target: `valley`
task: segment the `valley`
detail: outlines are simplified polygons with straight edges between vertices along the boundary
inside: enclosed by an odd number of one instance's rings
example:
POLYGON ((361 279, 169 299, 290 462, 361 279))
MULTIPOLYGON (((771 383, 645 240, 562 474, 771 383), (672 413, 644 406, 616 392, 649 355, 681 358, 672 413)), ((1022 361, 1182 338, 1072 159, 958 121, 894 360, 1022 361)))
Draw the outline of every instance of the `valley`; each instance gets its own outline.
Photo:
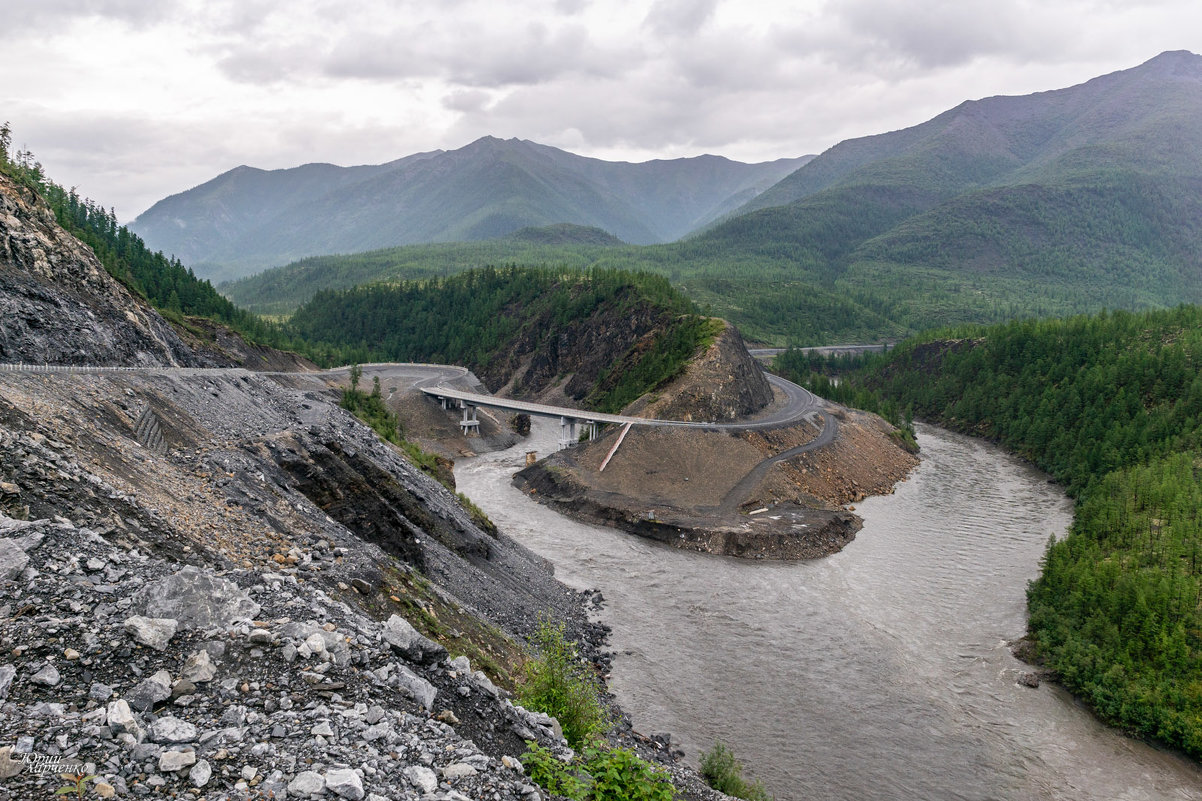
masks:
POLYGON ((744 798, 1202 798, 1202 524, 1202 305, 1202 128, 1202 56, 1170 50, 1138 66, 1050 92, 967 101, 915 126, 844 141, 818 155, 747 164, 713 156, 631 163, 591 159, 526 140, 485 137, 457 150, 416 153, 381 165, 235 169, 156 204, 127 228, 112 210, 57 183, 0 128, 0 801, 56 792, 60 764, 102 797, 289 797, 359 801, 726 799, 707 764, 723 741, 767 787, 741 786, 744 798))

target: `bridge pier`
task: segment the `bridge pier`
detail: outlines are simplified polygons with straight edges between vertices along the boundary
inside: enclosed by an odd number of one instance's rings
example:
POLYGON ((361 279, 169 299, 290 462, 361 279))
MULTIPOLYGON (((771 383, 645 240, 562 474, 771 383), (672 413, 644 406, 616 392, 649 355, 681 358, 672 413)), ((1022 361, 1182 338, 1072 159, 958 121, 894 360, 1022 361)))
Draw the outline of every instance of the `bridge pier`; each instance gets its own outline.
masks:
POLYGON ((479 427, 479 421, 477 415, 477 407, 460 400, 461 407, 463 411, 463 416, 460 422, 464 435, 467 436, 473 431, 478 433, 479 427))
POLYGON ((561 435, 559 441, 559 445, 560 449, 571 447, 577 443, 577 436, 576 427, 578 422, 576 418, 560 416, 561 428, 561 435))

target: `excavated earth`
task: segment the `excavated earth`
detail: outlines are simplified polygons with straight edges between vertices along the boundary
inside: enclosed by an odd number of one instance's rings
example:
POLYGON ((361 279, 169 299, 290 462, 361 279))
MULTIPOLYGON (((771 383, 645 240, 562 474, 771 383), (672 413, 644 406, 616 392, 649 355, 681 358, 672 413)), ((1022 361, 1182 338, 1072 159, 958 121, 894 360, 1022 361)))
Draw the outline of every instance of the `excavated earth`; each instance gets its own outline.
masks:
MULTIPOLYGON (((557 452, 516 474, 513 482, 534 499, 578 520, 612 526, 681 548, 731 556, 777 559, 815 558, 838 551, 854 538, 862 523, 849 505, 868 495, 888 493, 918 462, 901 446, 892 427, 877 416, 826 403, 822 415, 797 424, 738 433, 689 429, 632 427, 606 463, 621 434, 612 428, 597 440, 557 452), (833 440, 804 451, 827 427, 833 428, 833 440)), ((784 398, 776 396, 733 329, 728 329, 680 378, 651 397, 638 400, 625 412, 666 418, 729 422, 736 419, 753 419, 784 398)))

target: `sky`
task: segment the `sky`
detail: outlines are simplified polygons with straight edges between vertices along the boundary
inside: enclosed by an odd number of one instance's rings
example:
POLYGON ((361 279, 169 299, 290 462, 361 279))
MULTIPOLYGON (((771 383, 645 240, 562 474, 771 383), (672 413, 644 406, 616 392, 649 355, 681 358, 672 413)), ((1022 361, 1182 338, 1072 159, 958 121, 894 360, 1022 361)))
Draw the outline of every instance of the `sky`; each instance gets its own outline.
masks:
POLYGON ((593 157, 626 162, 714 153, 745 162, 819 153, 844 139, 908 127, 969 99, 1061 88, 1141 63, 1166 50, 1202 51, 1202 5, 1195 0, 801 0, 69 0, 2 0, 5 33, 0 58, 2 113, 13 129, 13 146, 30 149, 53 179, 115 210, 126 223, 162 197, 186 190, 241 164, 272 170, 318 161, 343 165, 383 163, 416 152, 459 148, 484 135, 527 139, 593 157))

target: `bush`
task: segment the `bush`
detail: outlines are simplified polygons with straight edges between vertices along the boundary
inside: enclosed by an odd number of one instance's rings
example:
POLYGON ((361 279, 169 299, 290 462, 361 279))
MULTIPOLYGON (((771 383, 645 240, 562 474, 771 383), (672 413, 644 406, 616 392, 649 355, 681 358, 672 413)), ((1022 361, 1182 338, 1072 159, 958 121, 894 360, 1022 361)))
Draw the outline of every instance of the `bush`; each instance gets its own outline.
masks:
POLYGON ((602 735, 608 726, 608 716, 600 698, 600 684, 589 667, 580 661, 575 645, 565 639, 563 625, 554 625, 544 619, 533 641, 538 653, 526 663, 524 680, 517 690, 518 699, 524 707, 553 716, 559 721, 565 737, 573 747, 579 749, 595 737, 602 735))
POLYGON ((701 757, 701 775, 712 788, 726 794, 751 801, 770 801, 771 797, 759 780, 750 782, 743 777, 741 764, 723 743, 716 741, 713 747, 701 757))
POLYGON ((595 745, 585 749, 583 758, 578 757, 569 763, 556 758, 552 753, 533 742, 529 742, 527 751, 523 757, 523 766, 530 779, 550 793, 578 801, 672 801, 675 792, 666 771, 640 758, 630 750, 595 745))
POLYGON ((588 749, 585 758, 585 768, 593 782, 587 797, 590 801, 671 801, 674 797, 674 788, 665 771, 640 758, 630 750, 619 748, 588 749))

